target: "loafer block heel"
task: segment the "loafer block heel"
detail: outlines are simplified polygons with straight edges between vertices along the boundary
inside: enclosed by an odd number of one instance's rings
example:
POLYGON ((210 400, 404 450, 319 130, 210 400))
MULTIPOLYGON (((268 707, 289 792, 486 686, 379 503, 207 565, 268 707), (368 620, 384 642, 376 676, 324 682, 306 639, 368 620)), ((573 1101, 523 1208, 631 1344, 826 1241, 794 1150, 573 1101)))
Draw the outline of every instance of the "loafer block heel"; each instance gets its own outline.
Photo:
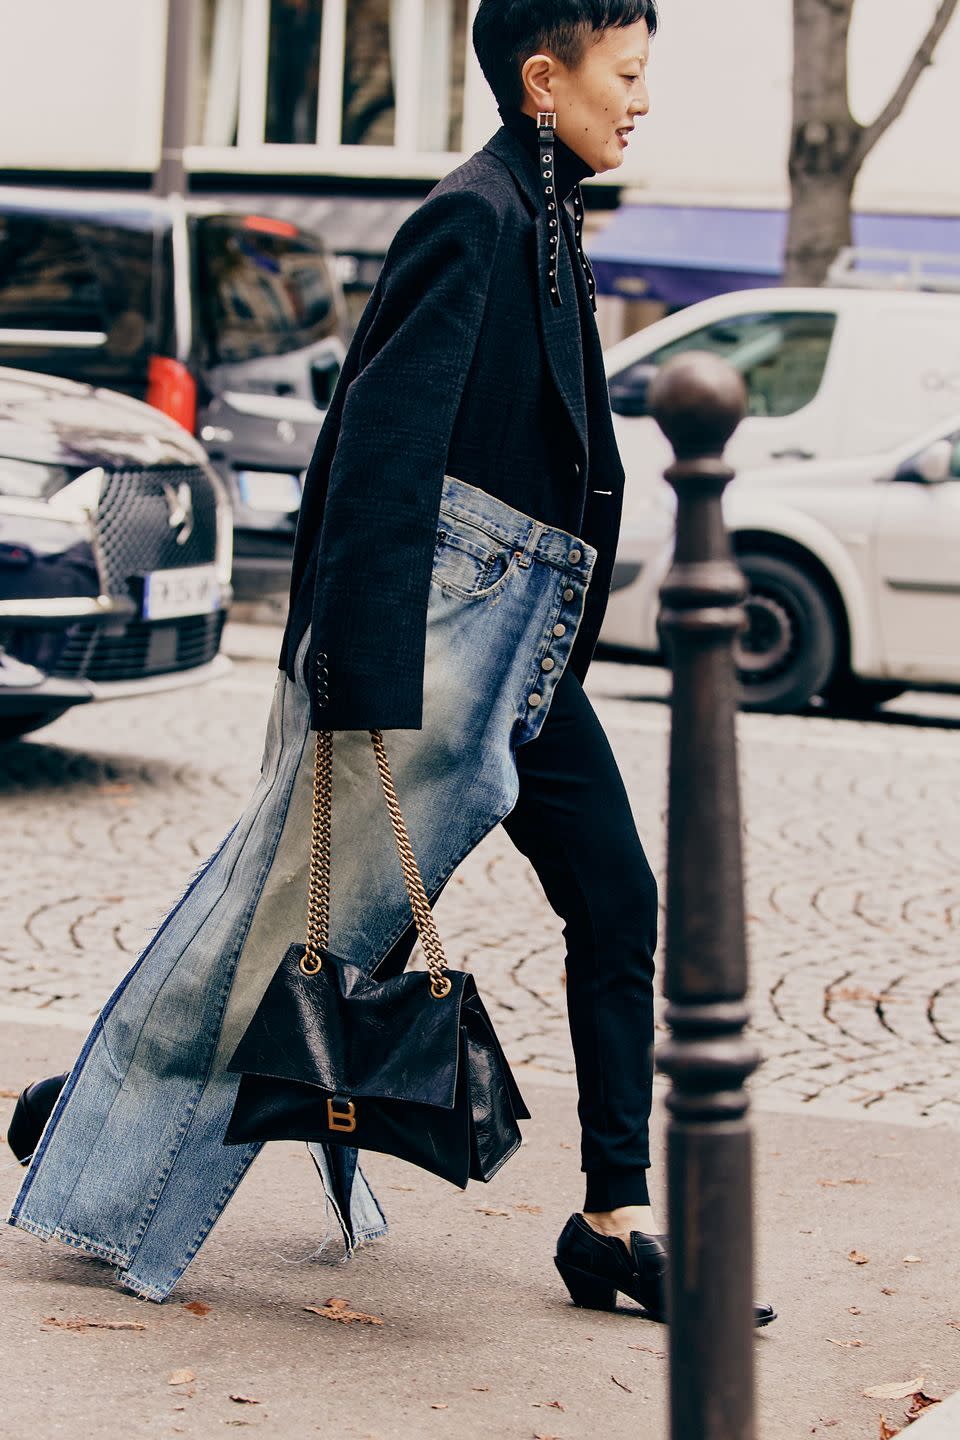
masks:
MULTIPOLYGON (((642 1307, 642 1318, 666 1323, 667 1314, 668 1241, 666 1236, 631 1232, 629 1251, 620 1239, 599 1234, 578 1214, 571 1216, 558 1240, 555 1263, 575 1305, 600 1310, 615 1310, 618 1291, 642 1307)), ((765 1326, 777 1318, 773 1306, 757 1302, 754 1306, 754 1322, 757 1327, 765 1326)))
POLYGON ((611 1311, 616 1309, 617 1287, 605 1279, 589 1273, 555 1258, 555 1264, 575 1306, 589 1309, 611 1311))
POLYGON ((664 1319, 666 1307, 666 1290, 665 1283, 667 1256, 660 1237, 633 1232, 630 1251, 619 1239, 599 1234, 578 1214, 571 1216, 557 1243, 555 1263, 575 1305, 599 1310, 615 1310, 618 1291, 642 1306, 647 1319, 664 1319))
POLYGON ((8 1145, 21 1165, 26 1166, 30 1161, 53 1109, 67 1079, 67 1073, 37 1081, 25 1088, 18 1098, 7 1132, 8 1145))

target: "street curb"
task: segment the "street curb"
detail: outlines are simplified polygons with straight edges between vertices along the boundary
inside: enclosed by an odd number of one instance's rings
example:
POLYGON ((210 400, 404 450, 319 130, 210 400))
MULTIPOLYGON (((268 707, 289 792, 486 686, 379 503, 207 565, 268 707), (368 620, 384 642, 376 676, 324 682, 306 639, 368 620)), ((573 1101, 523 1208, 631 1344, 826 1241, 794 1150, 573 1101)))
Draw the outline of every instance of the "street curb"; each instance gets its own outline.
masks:
POLYGON ((909 1427, 910 1440, 956 1440, 960 1432, 960 1391, 938 1405, 931 1408, 909 1427))

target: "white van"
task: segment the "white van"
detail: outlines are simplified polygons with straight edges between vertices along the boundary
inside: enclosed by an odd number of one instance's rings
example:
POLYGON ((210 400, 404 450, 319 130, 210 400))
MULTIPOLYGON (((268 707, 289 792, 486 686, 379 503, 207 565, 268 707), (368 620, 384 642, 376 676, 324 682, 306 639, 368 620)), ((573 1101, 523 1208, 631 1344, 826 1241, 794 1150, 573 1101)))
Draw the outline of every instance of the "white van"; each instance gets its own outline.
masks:
MULTIPOLYGON (((864 715, 906 689, 960 689, 960 409, 933 428, 881 453, 839 459, 786 463, 742 470, 723 496, 723 512, 736 558, 747 580, 746 627, 734 646, 741 707, 786 712, 803 709, 816 695, 834 710, 864 715)), ((601 641, 627 658, 659 663, 659 593, 673 560, 675 493, 663 482, 648 498, 641 523, 624 525, 601 641)))
POLYGON ((682 351, 705 350, 721 355, 741 371, 749 391, 749 412, 730 444, 726 457, 735 469, 807 460, 825 460, 882 452, 960 410, 960 294, 830 287, 814 289, 775 288, 734 292, 693 305, 629 337, 606 352, 606 367, 617 438, 626 474, 625 521, 638 520, 672 457, 667 442, 647 410, 647 387, 660 365, 682 351))

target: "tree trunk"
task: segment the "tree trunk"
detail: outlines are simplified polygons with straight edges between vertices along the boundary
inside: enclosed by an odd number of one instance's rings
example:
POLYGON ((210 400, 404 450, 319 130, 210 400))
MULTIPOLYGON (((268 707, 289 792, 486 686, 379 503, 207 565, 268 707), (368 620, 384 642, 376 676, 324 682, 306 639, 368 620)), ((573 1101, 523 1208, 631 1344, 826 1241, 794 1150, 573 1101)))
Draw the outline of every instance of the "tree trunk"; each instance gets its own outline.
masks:
POLYGON ((820 285, 839 250, 851 242, 851 208, 853 191, 861 167, 867 156, 902 112, 925 68, 933 63, 937 45, 960 5, 960 0, 939 0, 926 32, 884 109, 870 125, 862 126, 850 114, 847 77, 849 29, 855 0, 793 0, 794 60, 793 87, 793 121, 789 161, 792 201, 785 265, 785 285, 820 285))
POLYGON ((813 166, 791 173, 792 203, 788 228, 784 282, 788 286, 819 286, 825 281, 830 266, 841 248, 852 244, 851 205, 856 172, 847 167, 826 170, 813 166))
POLYGON ((851 242, 850 204, 858 167, 857 151, 862 129, 850 114, 847 81, 847 48, 854 0, 794 0, 793 124, 789 160, 792 202, 785 263, 785 285, 820 285, 838 251, 851 242))

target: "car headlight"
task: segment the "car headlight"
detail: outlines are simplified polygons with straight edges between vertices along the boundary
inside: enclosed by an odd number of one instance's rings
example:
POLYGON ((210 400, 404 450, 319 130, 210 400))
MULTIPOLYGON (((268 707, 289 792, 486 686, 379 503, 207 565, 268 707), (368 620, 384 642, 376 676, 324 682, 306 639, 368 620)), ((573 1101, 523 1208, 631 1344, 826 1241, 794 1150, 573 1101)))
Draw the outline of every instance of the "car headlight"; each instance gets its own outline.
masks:
POLYGON ((0 495, 43 501, 69 485, 73 473, 66 466, 46 464, 0 457, 0 495))

